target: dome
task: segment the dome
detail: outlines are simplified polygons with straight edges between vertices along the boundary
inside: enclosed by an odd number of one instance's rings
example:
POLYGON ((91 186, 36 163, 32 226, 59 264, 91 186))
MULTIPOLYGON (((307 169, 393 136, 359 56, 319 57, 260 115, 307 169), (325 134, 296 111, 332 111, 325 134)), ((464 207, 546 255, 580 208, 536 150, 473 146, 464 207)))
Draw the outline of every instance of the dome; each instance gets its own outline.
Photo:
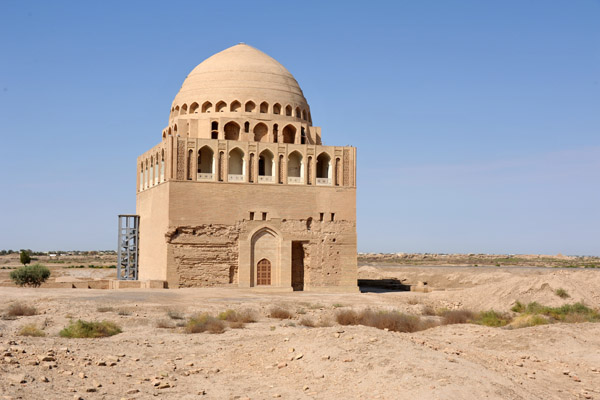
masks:
POLYGON ((300 87, 290 72, 277 61, 254 47, 241 43, 220 52, 210 57, 194 68, 184 81, 180 90, 173 101, 173 107, 196 103, 201 104, 207 100, 215 104, 220 101, 228 103, 239 101, 243 103, 247 101, 260 102, 278 103, 284 106, 288 104, 295 107, 309 108, 300 87))

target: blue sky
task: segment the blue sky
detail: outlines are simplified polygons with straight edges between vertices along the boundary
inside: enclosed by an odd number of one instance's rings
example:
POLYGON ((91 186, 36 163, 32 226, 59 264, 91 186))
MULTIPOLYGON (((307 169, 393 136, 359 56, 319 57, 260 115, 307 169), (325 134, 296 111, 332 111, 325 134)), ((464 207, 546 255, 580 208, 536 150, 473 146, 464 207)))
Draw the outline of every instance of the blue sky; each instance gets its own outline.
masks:
POLYGON ((280 61, 298 80, 310 105, 314 124, 322 127, 325 145, 355 145, 358 149, 358 251, 581 254, 600 255, 600 1, 488 1, 254 2, 52 1, 1 1, 0 6, 0 112, 2 190, 0 194, 0 248, 65 249, 115 249, 117 214, 135 212, 135 158, 159 142, 174 97, 188 73, 205 58, 239 42, 249 43, 280 61))

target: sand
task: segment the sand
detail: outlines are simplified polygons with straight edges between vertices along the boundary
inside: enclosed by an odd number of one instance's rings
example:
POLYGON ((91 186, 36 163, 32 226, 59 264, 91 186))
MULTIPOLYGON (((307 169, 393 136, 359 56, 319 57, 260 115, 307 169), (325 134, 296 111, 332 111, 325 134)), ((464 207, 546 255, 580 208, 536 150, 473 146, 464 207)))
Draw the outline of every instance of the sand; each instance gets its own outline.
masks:
POLYGON ((549 399, 600 398, 600 323, 556 324, 510 330, 469 324, 441 326, 414 333, 396 333, 363 326, 333 326, 312 328, 299 325, 302 318, 331 323, 337 311, 349 308, 392 309, 418 315, 427 307, 508 311, 516 300, 554 305, 583 301, 590 306, 600 308, 600 270, 527 268, 393 267, 361 266, 361 278, 396 277, 410 283, 424 281, 435 290, 429 293, 395 292, 349 294, 303 293, 267 293, 229 288, 213 289, 144 290, 38 289, 0 288, 0 311, 16 300, 38 307, 39 315, 0 321, 0 398, 23 399, 144 399, 151 398, 180 399, 448 399, 549 399), (185 334, 178 329, 157 328, 157 320, 168 320, 167 311, 174 310, 187 316, 203 311, 215 314, 229 308, 253 310, 259 320, 241 329, 229 329, 223 334, 185 334), (123 328, 123 333, 103 339, 71 339, 58 337, 58 332, 72 319, 115 321, 123 328), (18 336, 16 331, 29 322, 44 328, 47 336, 40 338, 18 336), (269 308, 277 304, 294 312, 292 321, 268 318, 269 308), (563 300, 553 293, 560 286, 572 296, 563 300), (101 312, 103 306, 112 310, 101 312))

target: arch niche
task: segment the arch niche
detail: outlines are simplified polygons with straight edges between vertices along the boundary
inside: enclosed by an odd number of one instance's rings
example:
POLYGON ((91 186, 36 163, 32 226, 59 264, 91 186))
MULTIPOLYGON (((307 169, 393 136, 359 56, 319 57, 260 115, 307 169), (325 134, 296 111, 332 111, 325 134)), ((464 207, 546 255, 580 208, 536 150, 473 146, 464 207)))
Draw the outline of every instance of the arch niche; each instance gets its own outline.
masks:
POLYGON ((239 140, 240 128, 240 127, 237 123, 233 122, 228 122, 224 127, 225 136, 225 140, 239 140))
POLYGON ((266 142, 268 139, 268 129, 267 125, 261 122, 256 125, 253 130, 254 136, 254 140, 258 142, 266 142))
POLYGON ((278 233, 269 228, 264 228, 253 234, 251 242, 251 258, 252 262, 251 275, 252 286, 279 285, 280 268, 279 263, 281 243, 278 233))

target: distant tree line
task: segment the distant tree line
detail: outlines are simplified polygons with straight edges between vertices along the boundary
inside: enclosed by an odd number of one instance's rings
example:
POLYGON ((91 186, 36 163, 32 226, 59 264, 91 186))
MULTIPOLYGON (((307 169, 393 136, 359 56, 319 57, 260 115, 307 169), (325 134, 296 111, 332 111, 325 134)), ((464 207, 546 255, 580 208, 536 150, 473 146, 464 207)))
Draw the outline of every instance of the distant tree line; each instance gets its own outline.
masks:
POLYGON ((54 254, 58 256, 63 255, 80 255, 84 256, 95 255, 102 255, 100 254, 109 255, 113 255, 117 252, 113 250, 103 250, 81 251, 73 250, 69 251, 59 250, 43 252, 44 251, 33 251, 30 249, 26 249, 14 250, 10 249, 6 250, 2 249, 4 250, 0 250, 0 255, 19 254, 24 251, 33 256, 40 256, 45 255, 54 254))

